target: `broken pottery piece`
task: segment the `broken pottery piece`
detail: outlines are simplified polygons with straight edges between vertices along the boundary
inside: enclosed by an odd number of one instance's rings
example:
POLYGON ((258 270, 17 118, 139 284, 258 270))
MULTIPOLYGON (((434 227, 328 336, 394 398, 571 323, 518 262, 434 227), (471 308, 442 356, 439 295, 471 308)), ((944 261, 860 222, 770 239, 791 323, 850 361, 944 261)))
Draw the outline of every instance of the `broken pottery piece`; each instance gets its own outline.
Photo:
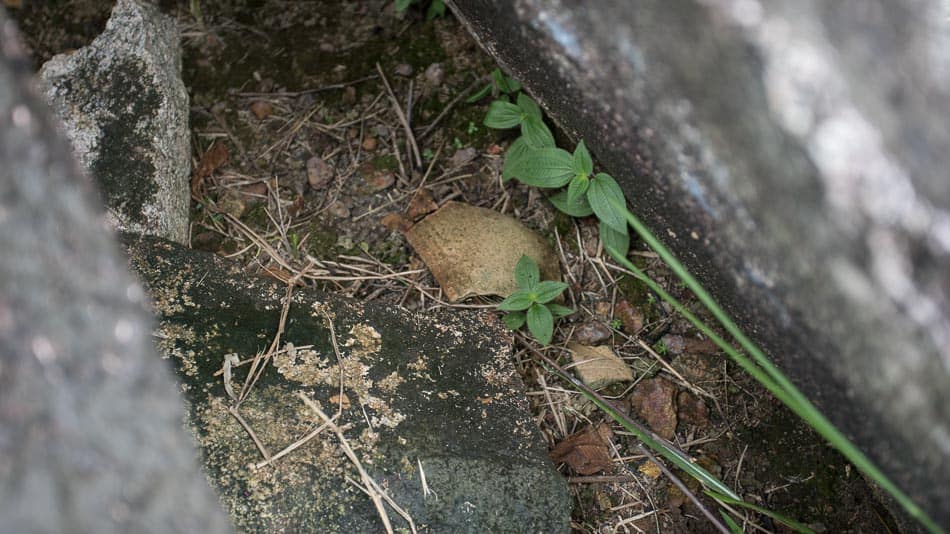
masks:
POLYGON ((513 218, 491 210, 456 202, 450 202, 413 227, 405 236, 429 268, 452 303, 473 295, 492 295, 507 296, 517 289, 514 277, 514 268, 523 254, 536 260, 544 280, 561 280, 557 256, 541 236, 513 218))
POLYGON ((634 380, 633 370, 607 346, 589 346, 576 343, 569 343, 567 348, 571 351, 575 370, 582 382, 595 390, 617 382, 634 380))

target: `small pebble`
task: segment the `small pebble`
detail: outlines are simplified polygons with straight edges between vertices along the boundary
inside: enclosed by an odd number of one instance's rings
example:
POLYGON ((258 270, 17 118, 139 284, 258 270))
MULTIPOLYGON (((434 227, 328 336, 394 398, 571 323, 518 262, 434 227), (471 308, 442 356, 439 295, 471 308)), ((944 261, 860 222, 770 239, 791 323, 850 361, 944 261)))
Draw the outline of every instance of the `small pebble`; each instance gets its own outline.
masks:
POLYGON ((350 211, 346 204, 338 200, 331 204, 328 209, 329 214, 337 218, 344 219, 350 217, 350 211))
POLYGON ((441 86, 445 78, 445 73, 441 63, 433 63, 427 67, 424 73, 424 77, 428 83, 435 87, 441 86))
POLYGON ((412 75, 413 69, 411 65, 403 63, 396 66, 394 70, 395 74, 401 76, 408 77, 412 75))
POLYGON ((376 150, 378 143, 377 139, 373 136, 365 137, 361 145, 363 149, 368 152, 372 152, 376 150))
POLYGON ((595 322, 589 322, 581 325, 574 330, 573 336, 572 340, 578 343, 586 345, 595 345, 611 338, 611 331, 606 325, 595 322))
POLYGON ((263 120, 270 116, 273 111, 273 107, 270 103, 263 101, 256 101, 250 105, 250 110, 258 120, 263 120))

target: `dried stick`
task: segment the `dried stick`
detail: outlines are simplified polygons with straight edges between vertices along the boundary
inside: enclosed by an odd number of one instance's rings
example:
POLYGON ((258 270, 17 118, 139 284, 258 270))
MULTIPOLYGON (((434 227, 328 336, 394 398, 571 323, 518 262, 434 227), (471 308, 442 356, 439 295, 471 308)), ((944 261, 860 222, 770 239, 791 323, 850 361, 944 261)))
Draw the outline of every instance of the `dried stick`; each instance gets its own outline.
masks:
POLYGON ((407 140, 415 160, 415 167, 421 169, 423 164, 420 152, 409 122, 401 107, 401 106, 392 89, 378 61, 376 67, 383 82, 396 113, 406 132, 407 140))

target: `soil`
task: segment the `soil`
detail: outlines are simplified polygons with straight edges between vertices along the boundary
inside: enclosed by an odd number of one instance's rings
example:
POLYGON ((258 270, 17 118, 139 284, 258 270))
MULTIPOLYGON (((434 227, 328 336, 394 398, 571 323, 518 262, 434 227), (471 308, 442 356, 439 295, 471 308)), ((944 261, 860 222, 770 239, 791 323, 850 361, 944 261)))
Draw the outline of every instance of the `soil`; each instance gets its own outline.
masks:
MULTIPOLYGON (((464 99, 485 85, 495 65, 450 14, 426 21, 424 5, 414 4, 406 13, 396 13, 392 0, 285 2, 265 0, 164 2, 163 8, 179 20, 183 39, 183 74, 190 93, 194 159, 192 247, 241 259, 247 271, 287 280, 300 269, 317 265, 328 276, 309 282, 331 291, 421 311, 447 307, 493 307, 499 299, 475 298, 449 305, 427 270, 387 215, 411 225, 410 202, 425 190, 439 206, 454 200, 510 214, 544 235, 559 253, 569 290, 566 303, 578 311, 558 323, 552 347, 542 347, 524 335, 516 336, 516 363, 524 379, 537 420, 550 446, 607 418, 536 360, 533 350, 567 361, 563 347, 583 332, 607 330, 611 347, 635 368, 638 381, 601 392, 628 411, 631 392, 641 380, 662 380, 672 384, 676 406, 661 407, 676 414, 674 442, 748 501, 828 532, 897 532, 889 514, 857 471, 732 363, 705 343, 688 323, 672 314, 641 284, 614 267, 599 247, 595 222, 558 215, 538 190, 499 178, 504 152, 514 135, 481 125, 491 97, 469 104, 464 99), (418 158, 408 140, 407 124, 418 147, 418 158)), ((699 510, 637 451, 635 438, 613 425, 610 468, 593 475, 580 475, 560 465, 576 499, 572 525, 575 532, 715 532, 699 510)), ((82 46, 104 28, 111 2, 74 0, 53 5, 29 2, 9 11, 19 20, 38 66, 52 55, 82 46)), ((692 298, 643 244, 634 242, 630 256, 669 291, 698 310, 692 298)), ((788 528, 761 514, 734 508, 736 522, 747 531, 785 532, 788 528)))

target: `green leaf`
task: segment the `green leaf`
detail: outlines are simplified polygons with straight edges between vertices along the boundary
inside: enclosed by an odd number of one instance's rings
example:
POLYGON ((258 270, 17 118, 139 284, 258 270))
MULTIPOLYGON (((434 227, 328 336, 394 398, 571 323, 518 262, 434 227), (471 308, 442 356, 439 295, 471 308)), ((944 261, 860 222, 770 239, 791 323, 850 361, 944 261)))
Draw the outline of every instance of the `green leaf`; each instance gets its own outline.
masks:
POLYGON ((528 185, 545 188, 561 187, 569 182, 573 175, 571 164, 571 155, 562 149, 554 148, 543 148, 541 149, 531 149, 518 159, 511 170, 511 174, 522 182, 528 185))
POLYGON ((558 318, 566 316, 573 314, 576 311, 566 306, 554 303, 547 303, 546 306, 552 314, 554 318, 558 318))
POLYGON ((527 309, 527 322, 528 328, 532 335, 543 345, 548 345, 553 337, 553 317, 550 311, 545 305, 534 303, 527 309))
POLYGON ((396 12, 404 12, 412 4, 414 0, 395 0, 395 8, 396 12))
POLYGON ((498 305, 498 309, 504 311, 520 311, 528 309, 534 302, 536 298, 536 295, 532 295, 528 290, 518 290, 506 298, 498 305))
POLYGON ((504 182, 514 177, 513 172, 518 160, 528 153, 531 149, 524 137, 522 136, 514 141, 507 151, 502 171, 502 180, 504 182))
POLYGON ((620 233, 615 230, 601 221, 599 226, 600 228, 600 237, 605 249, 612 249, 623 256, 626 256, 629 250, 630 238, 628 232, 620 233))
POLYGON ((570 216, 579 218, 588 216, 594 213, 586 197, 582 197, 572 203, 568 197, 568 191, 561 191, 548 198, 558 210, 570 216))
POLYGON ((516 101, 517 105, 526 115, 535 117, 541 120, 542 116, 540 108, 536 102, 525 94, 519 92, 516 101))
POLYGON ((513 93, 518 91, 522 88, 522 84, 517 80, 515 78, 506 76, 505 78, 507 85, 507 93, 513 93))
POLYGON ((466 99, 466 103, 471 104, 476 102, 480 100, 486 96, 491 92, 492 88, 492 84, 486 84, 482 89, 470 96, 466 99))
POLYGON ((430 21, 437 17, 443 16, 445 12, 446 7, 443 0, 432 0, 427 11, 426 20, 430 21))
POLYGON ((589 152, 583 140, 581 140, 575 149, 573 156, 573 162, 575 173, 579 175, 590 176, 593 172, 593 163, 589 152))
POLYGON ((626 232, 625 200, 623 191, 612 177, 604 173, 598 173, 591 182, 587 192, 587 198, 594 212, 600 220, 618 232, 626 232))
POLYGON ((569 202, 576 203, 582 198, 586 200, 586 196, 585 194, 589 186, 590 182, 589 176, 585 174, 581 174, 575 176, 571 181, 568 187, 567 194, 567 198, 569 202))
POLYGON ((540 274, 539 269, 535 261, 527 255, 522 255, 517 264, 515 270, 515 279, 517 284, 521 289, 534 290, 540 280, 540 274))
POLYGON ((524 119, 521 123, 522 136, 526 138, 526 141, 530 147, 537 149, 548 148, 552 148, 556 147, 553 135, 549 129, 540 117, 532 115, 526 115, 524 119))
POLYGON ((563 292, 568 286, 566 283, 554 281, 544 281, 539 283, 533 291, 536 295, 535 301, 542 304, 550 302, 563 292))
POLYGON ((522 311, 517 311, 506 314, 503 318, 503 320, 508 328, 512 330, 517 330, 525 324, 526 320, 526 313, 522 311))
POLYGON ((518 106, 502 100, 495 100, 490 104, 489 109, 484 121, 484 125, 490 128, 499 129, 505 129, 512 128, 519 125, 522 121, 523 114, 518 106))
POLYGON ((505 75, 497 68, 492 71, 491 75, 494 86, 503 92, 508 92, 507 81, 506 83, 505 75))
POLYGON ((731 534, 743 534, 743 530, 724 510, 720 510, 720 514, 726 524, 730 530, 731 534))

